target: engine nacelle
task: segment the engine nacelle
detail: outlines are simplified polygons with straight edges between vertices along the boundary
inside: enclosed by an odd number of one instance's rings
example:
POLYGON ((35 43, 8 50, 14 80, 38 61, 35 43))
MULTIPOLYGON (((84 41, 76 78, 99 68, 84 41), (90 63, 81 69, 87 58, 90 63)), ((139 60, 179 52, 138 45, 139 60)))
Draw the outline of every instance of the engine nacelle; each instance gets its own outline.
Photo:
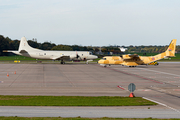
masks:
POLYGON ((122 55, 122 58, 125 59, 130 59, 132 58, 128 55, 122 55))

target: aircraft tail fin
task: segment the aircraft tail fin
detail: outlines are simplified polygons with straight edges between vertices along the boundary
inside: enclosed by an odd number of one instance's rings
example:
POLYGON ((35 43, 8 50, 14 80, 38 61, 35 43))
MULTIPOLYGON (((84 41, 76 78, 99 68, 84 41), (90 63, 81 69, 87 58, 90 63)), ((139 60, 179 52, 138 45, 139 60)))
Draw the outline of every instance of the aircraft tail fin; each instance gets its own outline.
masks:
POLYGON ((176 41, 176 39, 173 39, 169 45, 169 46, 166 51, 157 55, 150 57, 151 61, 150 59, 151 62, 159 60, 164 58, 175 57, 176 41))
POLYGON ((23 51, 27 51, 32 49, 32 47, 30 47, 25 37, 22 37, 20 43, 18 51, 20 52, 23 51))
POLYGON ((166 51, 165 52, 166 55, 164 56, 169 57, 175 57, 175 53, 176 45, 176 39, 173 39, 170 44, 166 51))
POLYGON ((37 49, 30 46, 29 45, 25 37, 22 37, 20 42, 19 49, 18 48, 19 53, 28 53, 28 51, 43 51, 38 49, 37 49))

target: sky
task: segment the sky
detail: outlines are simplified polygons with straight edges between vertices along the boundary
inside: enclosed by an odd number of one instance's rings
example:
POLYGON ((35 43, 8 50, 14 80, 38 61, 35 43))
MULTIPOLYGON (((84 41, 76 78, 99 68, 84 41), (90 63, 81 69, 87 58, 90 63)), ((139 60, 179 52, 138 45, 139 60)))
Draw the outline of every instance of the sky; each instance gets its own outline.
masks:
POLYGON ((127 46, 131 45, 135 46, 146 45, 168 45, 172 39, 177 39, 177 45, 180 45, 180 0, 0 0, 0 34, 13 40, 17 39, 20 40, 24 36, 29 40, 36 38, 38 43, 48 42, 46 41, 57 44, 75 45, 90 46, 105 46, 112 45, 127 46))

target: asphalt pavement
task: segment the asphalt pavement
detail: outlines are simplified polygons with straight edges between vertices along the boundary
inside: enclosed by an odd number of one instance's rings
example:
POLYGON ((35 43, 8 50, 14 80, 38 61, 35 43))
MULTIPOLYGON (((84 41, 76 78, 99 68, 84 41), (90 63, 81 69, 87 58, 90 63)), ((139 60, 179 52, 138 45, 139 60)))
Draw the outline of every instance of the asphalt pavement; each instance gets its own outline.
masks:
POLYGON ((141 107, 121 108, 123 107, 107 107, 109 108, 101 107, 84 107, 80 108, 68 107, 28 107, 0 107, 1 116, 21 116, 24 111, 28 113, 23 115, 27 116, 30 115, 34 116, 38 116, 36 110, 39 111, 39 118, 41 115, 41 111, 47 110, 45 116, 53 117, 56 116, 56 117, 60 116, 64 117, 73 115, 73 117, 77 116, 88 117, 129 117, 127 118, 135 117, 142 118, 146 117, 163 118, 179 118, 180 102, 180 77, 179 73, 180 63, 162 63, 158 66, 140 66, 133 68, 126 67, 118 65, 113 65, 106 68, 102 67, 97 64, 67 64, 63 65, 59 64, 15 64, 0 64, 0 95, 52 95, 59 96, 63 95, 70 96, 129 96, 128 85, 133 82, 136 85, 135 96, 145 97, 146 98, 157 102, 161 105, 157 108, 153 109, 153 107, 150 109, 141 109, 141 107), (59 109, 60 112, 53 114, 53 109, 59 109), (75 108, 77 111, 72 112, 75 108), (67 113, 72 113, 71 115, 67 113), (23 109, 27 108, 27 110, 23 109), (61 113, 60 115, 57 113, 61 113), (66 113, 67 115, 63 114, 66 113))

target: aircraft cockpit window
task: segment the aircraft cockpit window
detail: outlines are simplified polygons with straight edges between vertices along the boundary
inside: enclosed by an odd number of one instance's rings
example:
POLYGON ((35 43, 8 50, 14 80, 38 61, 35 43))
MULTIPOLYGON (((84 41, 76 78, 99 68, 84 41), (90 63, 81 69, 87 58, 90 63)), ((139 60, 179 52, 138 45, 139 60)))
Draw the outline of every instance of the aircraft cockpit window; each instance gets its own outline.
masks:
POLYGON ((104 60, 106 60, 106 58, 101 58, 104 60))
POLYGON ((89 55, 92 55, 91 51, 90 53, 89 51, 89 55))

